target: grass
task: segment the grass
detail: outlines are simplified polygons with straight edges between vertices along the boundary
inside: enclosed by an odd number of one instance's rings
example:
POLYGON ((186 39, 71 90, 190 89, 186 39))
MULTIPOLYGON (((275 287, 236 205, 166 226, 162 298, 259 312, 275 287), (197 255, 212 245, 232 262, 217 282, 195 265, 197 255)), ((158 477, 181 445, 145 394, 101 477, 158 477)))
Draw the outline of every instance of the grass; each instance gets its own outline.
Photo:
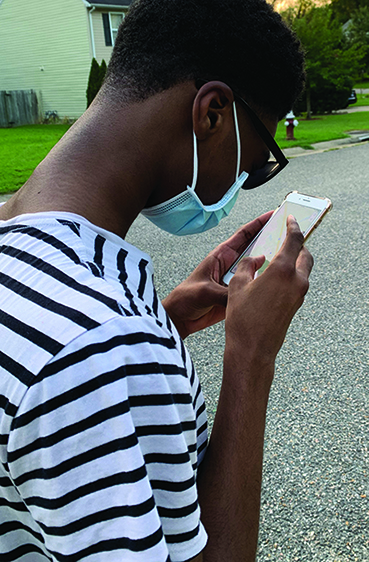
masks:
POLYGON ((362 106, 368 106, 369 104, 369 94, 361 94, 357 92, 357 103, 353 105, 362 106))
MULTIPOLYGON (((0 129, 0 193, 9 193, 18 190, 32 173, 34 169, 67 130, 69 125, 56 125, 32 125, 8 129, 0 129)), ((358 130, 369 130, 369 112, 357 112, 359 113, 326 115, 317 117, 310 121, 299 118, 299 124, 295 131, 296 141, 287 141, 284 120, 279 123, 276 139, 282 148, 298 146, 310 149, 313 143, 348 137, 347 131, 358 130)), ((363 105, 360 100, 356 105, 363 105)), ((369 96, 366 103, 369 106, 369 96)))
POLYGON ((362 89, 369 89, 369 79, 365 80, 364 80, 355 84, 354 87, 355 90, 362 89))
POLYGON ((276 136, 276 140, 282 149, 297 146, 305 148, 313 148, 310 146, 314 143, 349 137, 348 132, 356 130, 369 130, 369 112, 346 113, 319 116, 309 121, 298 118, 299 124, 295 130, 296 141, 286 141, 286 129, 283 119, 279 124, 276 136))
POLYGON ((31 125, 14 128, 0 129, 0 193, 7 193, 15 191, 22 186, 32 173, 35 168, 67 130, 69 125, 53 125, 31 125))

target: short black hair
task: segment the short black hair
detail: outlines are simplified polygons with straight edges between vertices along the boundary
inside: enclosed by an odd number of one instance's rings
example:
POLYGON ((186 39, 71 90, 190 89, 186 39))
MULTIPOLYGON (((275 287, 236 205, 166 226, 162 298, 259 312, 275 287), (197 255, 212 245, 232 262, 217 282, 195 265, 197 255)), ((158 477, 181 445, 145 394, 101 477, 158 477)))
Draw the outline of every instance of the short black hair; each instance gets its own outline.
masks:
POLYGON ((135 0, 119 30, 108 69, 105 87, 124 92, 125 99, 138 101, 185 81, 201 79, 210 80, 215 79, 223 81, 248 100, 250 104, 264 113, 280 119, 290 110, 303 89, 305 77, 304 68, 304 58, 300 42, 281 17, 265 0, 135 0))

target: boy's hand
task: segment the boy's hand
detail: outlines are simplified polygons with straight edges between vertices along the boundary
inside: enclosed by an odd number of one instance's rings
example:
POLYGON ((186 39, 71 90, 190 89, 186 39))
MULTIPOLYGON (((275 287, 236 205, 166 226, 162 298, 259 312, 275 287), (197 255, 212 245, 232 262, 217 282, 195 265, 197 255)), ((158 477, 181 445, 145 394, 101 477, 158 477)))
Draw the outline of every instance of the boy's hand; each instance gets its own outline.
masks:
POLYGON ((273 363, 278 352, 284 340, 285 335, 293 317, 302 304, 309 285, 309 277, 313 264, 313 258, 307 249, 303 247, 304 239, 297 222, 293 217, 289 216, 287 220, 287 236, 280 250, 260 277, 254 280, 255 267, 248 257, 239 263, 236 273, 230 282, 226 319, 226 345, 239 354, 246 346, 248 355, 261 358, 268 363, 273 363))
MULTIPOLYGON (((272 215, 272 211, 266 213, 242 227, 230 238, 212 251, 199 265, 186 280, 173 290, 163 302, 164 306, 179 332, 182 338, 212 325, 224 319, 228 296, 228 287, 223 285, 222 278, 232 264, 253 239, 272 215)), ((263 258, 249 258, 255 271, 261 266, 264 260, 263 258)))

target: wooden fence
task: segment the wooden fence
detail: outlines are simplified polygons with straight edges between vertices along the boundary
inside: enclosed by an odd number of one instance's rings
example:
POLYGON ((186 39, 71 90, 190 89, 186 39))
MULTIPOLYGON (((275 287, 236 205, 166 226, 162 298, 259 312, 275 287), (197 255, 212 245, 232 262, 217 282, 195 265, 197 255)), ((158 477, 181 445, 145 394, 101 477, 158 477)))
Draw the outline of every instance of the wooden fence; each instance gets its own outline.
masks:
POLYGON ((38 123, 40 120, 40 114, 38 101, 36 92, 33 90, 19 90, 5 91, 0 91, 0 127, 11 127, 21 125, 38 123))

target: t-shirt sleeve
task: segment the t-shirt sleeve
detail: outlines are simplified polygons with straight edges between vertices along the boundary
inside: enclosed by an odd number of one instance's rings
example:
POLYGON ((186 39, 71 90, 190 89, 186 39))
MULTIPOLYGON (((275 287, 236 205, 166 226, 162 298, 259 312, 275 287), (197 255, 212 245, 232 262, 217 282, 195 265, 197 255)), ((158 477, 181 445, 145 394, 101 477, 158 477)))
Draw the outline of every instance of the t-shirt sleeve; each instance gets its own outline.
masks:
POLYGON ((57 560, 70 562, 87 559, 91 562, 104 560, 141 562, 181 562, 197 555, 206 545, 206 533, 201 524, 196 485, 197 455, 197 423, 188 374, 176 344, 170 334, 160 332, 146 320, 132 317, 114 319, 84 334, 66 346, 40 373, 26 393, 13 422, 8 444, 8 463, 10 475, 30 515, 24 525, 33 527, 33 534, 57 560))

